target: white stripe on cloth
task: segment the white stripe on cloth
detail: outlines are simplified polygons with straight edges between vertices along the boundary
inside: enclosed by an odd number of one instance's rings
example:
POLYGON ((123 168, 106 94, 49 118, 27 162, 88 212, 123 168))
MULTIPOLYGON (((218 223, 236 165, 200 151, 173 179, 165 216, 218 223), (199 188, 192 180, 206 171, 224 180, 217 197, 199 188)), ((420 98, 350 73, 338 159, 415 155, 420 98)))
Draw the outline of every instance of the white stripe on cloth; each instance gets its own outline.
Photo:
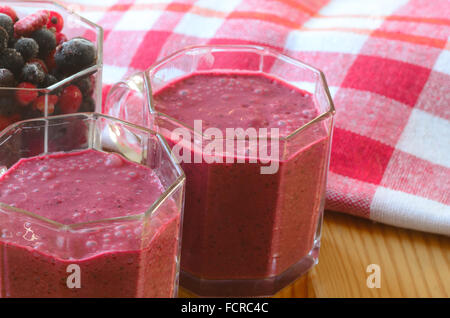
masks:
POLYGON ((386 187, 378 187, 370 207, 370 219, 376 221, 400 227, 446 235, 450 237, 450 206, 428 199, 410 194, 385 188, 386 187))
POLYGON ((413 109, 406 126, 396 146, 396 148, 420 158, 428 161, 437 164, 450 168, 450 158, 449 154, 450 144, 450 122, 442 118, 433 115, 418 109, 413 109))

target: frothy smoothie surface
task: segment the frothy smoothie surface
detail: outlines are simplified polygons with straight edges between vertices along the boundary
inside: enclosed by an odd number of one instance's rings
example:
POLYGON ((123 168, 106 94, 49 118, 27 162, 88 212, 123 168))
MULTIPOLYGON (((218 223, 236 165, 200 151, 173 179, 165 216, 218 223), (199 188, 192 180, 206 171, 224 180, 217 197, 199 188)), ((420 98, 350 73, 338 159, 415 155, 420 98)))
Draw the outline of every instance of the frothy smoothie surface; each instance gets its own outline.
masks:
POLYGON ((92 150, 87 150, 81 152, 62 154, 57 154, 21 160, 4 175, 0 177, 0 201, 34 213, 60 223, 67 224, 92 221, 103 219, 144 213, 163 192, 163 188, 158 178, 153 171, 144 166, 133 163, 116 154, 110 154, 92 150))
POLYGON ((224 130, 228 128, 280 128, 280 136, 286 136, 318 116, 319 112, 315 105, 311 94, 267 75, 248 73, 197 73, 180 79, 166 86, 154 94, 155 106, 157 110, 170 116, 193 128, 194 120, 202 119, 204 128, 214 127, 224 130))

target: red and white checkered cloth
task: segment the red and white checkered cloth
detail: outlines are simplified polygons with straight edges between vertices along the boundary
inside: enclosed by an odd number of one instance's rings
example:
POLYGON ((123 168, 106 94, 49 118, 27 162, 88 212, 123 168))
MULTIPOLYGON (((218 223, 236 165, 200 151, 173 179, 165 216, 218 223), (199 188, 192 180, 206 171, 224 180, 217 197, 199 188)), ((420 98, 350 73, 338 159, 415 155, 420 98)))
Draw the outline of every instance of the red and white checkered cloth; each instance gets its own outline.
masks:
POLYGON ((81 0, 67 4, 87 18, 101 25, 105 31, 104 54, 104 91, 128 74, 148 68, 153 62, 188 45, 246 43, 266 45, 313 65, 325 72, 337 110, 327 193, 327 209, 344 212, 397 226, 450 235, 450 4, 448 0, 248 0, 81 0))

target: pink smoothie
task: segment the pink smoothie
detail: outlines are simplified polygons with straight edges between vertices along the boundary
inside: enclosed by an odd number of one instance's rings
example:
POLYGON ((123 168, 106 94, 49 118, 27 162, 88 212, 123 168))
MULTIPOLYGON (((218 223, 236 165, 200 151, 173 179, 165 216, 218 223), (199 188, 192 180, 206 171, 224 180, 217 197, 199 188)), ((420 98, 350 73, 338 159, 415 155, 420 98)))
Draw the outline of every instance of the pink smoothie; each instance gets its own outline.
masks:
POLYGON ((98 226, 86 226, 69 231, 55 230, 34 219, 0 213, 0 297, 169 297, 173 295, 176 267, 175 258, 177 254, 180 216, 173 202, 168 201, 150 218, 140 218, 139 214, 144 213, 163 192, 163 187, 157 175, 150 168, 131 162, 116 154, 110 154, 92 150, 87 150, 79 152, 55 154, 21 160, 0 177, 0 202, 22 209, 63 224, 70 224, 135 215, 136 219, 124 222, 105 222, 98 226), (68 288, 66 282, 69 275, 66 268, 71 264, 79 265, 81 273, 81 288, 68 288))
MULTIPOLYGON (((280 141, 279 170, 274 174, 261 174, 259 169, 267 164, 258 163, 181 163, 187 179, 181 266, 182 271, 181 284, 189 289, 194 290, 206 280, 226 281, 233 280, 251 280, 250 286, 253 282, 272 278, 281 275, 294 268, 294 277, 304 269, 295 270, 295 266, 312 250, 322 206, 329 137, 323 124, 319 124, 286 141, 280 141), (199 284, 190 286, 196 279, 199 284)), ((279 128, 280 136, 285 137, 318 116, 319 112, 312 95, 277 79, 262 74, 232 73, 197 73, 171 83, 154 93, 154 105, 156 110, 192 127, 195 120, 203 119, 203 128, 216 127, 225 133, 225 128, 279 128)), ((245 284, 236 289, 230 288, 230 293, 253 294, 252 287, 246 292, 245 284)), ((213 295, 222 294, 223 285, 207 290, 213 295)), ((169 139, 173 138, 166 130, 165 135, 169 139)))

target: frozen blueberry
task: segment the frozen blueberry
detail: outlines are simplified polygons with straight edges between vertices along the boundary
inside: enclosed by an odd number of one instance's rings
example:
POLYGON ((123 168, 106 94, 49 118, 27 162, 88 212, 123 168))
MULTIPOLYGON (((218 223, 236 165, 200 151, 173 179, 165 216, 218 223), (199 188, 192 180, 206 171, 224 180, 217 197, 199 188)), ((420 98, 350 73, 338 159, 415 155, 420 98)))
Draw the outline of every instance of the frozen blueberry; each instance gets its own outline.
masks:
POLYGON ((42 84, 42 87, 48 87, 57 83, 58 81, 58 79, 54 76, 50 74, 45 74, 45 76, 44 80, 42 84))
POLYGON ((79 110, 81 112, 94 112, 95 110, 95 103, 94 99, 90 96, 88 96, 83 99, 83 100, 79 110))
POLYGON ((95 64, 96 60, 96 50, 94 44, 88 40, 83 38, 75 38, 63 43, 56 49, 55 58, 55 62, 57 67, 60 72, 66 75, 74 74, 95 64))
POLYGON ((9 70, 5 68, 1 68, 0 71, 0 87, 14 87, 16 83, 15 82, 15 78, 13 73, 9 70))
POLYGON ((39 86, 44 82, 45 78, 45 73, 39 63, 26 63, 22 69, 20 78, 22 82, 26 82, 34 84, 37 86, 39 86))
POLYGON ((55 34, 51 31, 45 28, 42 28, 32 33, 31 38, 33 38, 37 43, 39 47, 39 56, 43 58, 46 58, 56 47, 56 39, 55 34))
POLYGON ((84 96, 88 96, 92 93, 93 89, 92 81, 90 77, 86 77, 76 82, 75 85, 79 88, 83 95, 84 96))
POLYGON ((18 40, 14 37, 12 38, 10 38, 8 43, 8 47, 13 48, 14 48, 15 44, 17 41, 18 40))
POLYGON ((31 38, 21 38, 15 43, 14 47, 22 56, 25 61, 27 61, 33 58, 37 57, 37 56, 39 52, 39 46, 35 40, 31 38))
POLYGON ((0 27, 4 28, 7 31, 9 38, 13 38, 14 36, 14 24, 11 18, 7 15, 3 13, 0 13, 0 27))
POLYGON ((7 48, 8 46, 9 37, 7 33, 4 28, 0 27, 0 52, 7 48))
POLYGON ((15 74, 19 74, 24 64, 24 61, 22 55, 14 49, 12 48, 6 48, 0 55, 0 68, 6 68, 13 72, 15 74))

